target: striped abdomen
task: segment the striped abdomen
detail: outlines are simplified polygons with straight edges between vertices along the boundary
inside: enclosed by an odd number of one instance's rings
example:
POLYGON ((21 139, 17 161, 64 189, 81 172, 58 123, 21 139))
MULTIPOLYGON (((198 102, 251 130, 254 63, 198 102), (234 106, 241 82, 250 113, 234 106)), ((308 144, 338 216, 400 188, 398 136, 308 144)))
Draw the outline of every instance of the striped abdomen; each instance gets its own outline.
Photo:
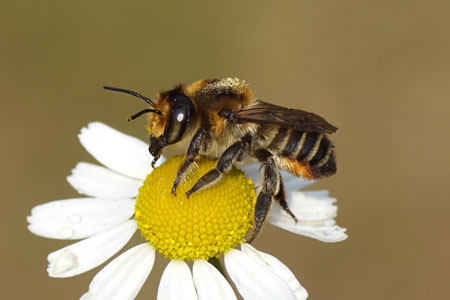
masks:
POLYGON ((325 134, 317 133, 309 133, 297 131, 288 128, 280 127, 277 133, 273 138, 267 149, 281 158, 281 167, 296 175, 310 179, 316 179, 332 175, 336 173, 336 165, 334 153, 334 146, 325 134))

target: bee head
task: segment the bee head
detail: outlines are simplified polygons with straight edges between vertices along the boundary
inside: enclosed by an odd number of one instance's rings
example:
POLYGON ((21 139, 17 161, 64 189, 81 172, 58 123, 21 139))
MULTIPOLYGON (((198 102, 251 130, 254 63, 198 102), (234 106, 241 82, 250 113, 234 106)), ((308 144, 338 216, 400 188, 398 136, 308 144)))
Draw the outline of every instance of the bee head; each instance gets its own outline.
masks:
POLYGON ((184 92, 182 86, 179 86, 174 89, 159 93, 156 103, 157 108, 161 109, 162 113, 161 115, 156 114, 149 116, 149 128, 150 140, 149 151, 155 158, 152 164, 153 165, 161 154, 163 148, 181 141, 187 129, 194 119, 195 109, 192 101, 184 92))
POLYGON ((159 94, 161 101, 169 106, 165 109, 168 113, 165 121, 163 134, 162 134, 168 146, 181 140, 188 126, 193 119, 195 111, 194 106, 191 100, 184 92, 181 86, 179 86, 172 90, 165 92, 159 94))
POLYGON ((151 113, 148 118, 149 124, 148 128, 150 139, 149 151, 155 158, 152 164, 154 164, 161 154, 163 148, 168 145, 174 144, 180 141, 194 116, 195 110, 194 106, 190 98, 185 94, 181 85, 171 90, 159 93, 156 101, 154 102, 150 99, 133 91, 105 86, 104 88, 110 90, 127 93, 142 99, 148 103, 152 107, 143 110, 129 117, 129 121, 136 119, 146 113, 151 113))

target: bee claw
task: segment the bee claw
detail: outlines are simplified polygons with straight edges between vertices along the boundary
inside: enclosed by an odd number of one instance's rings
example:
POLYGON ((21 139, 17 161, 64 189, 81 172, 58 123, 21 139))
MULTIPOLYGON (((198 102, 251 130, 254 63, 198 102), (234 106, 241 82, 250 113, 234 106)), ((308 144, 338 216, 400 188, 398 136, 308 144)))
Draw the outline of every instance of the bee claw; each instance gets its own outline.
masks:
POLYGON ((251 244, 256 237, 258 232, 260 231, 258 230, 257 232, 256 229, 253 229, 251 234, 250 238, 246 238, 244 239, 244 243, 251 244))
POLYGON ((295 215, 288 209, 287 211, 286 209, 286 211, 290 217, 294 220, 295 224, 299 223, 298 222, 298 221, 295 215))
POLYGON ((189 200, 189 197, 193 192, 194 191, 190 190, 186 192, 186 196, 189 200))
POLYGON ((172 188, 171 192, 175 197, 176 195, 176 193, 177 185, 174 184, 172 188))
POLYGON ((154 157, 154 158, 151 163, 152 168, 155 168, 155 165, 158 160, 159 160, 160 156, 160 154, 159 154, 155 156, 154 157))

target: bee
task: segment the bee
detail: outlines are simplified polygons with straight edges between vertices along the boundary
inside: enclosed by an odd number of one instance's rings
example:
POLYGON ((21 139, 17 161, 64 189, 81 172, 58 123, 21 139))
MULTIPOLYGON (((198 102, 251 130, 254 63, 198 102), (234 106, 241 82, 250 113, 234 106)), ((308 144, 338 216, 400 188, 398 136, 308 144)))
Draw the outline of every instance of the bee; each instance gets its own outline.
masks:
POLYGON ((268 103, 255 98, 253 92, 245 81, 234 78, 200 80, 188 86, 180 84, 172 89, 158 93, 155 101, 130 90, 105 86, 106 89, 130 94, 146 101, 150 107, 139 112, 129 118, 130 121, 148 112, 149 151, 154 157, 152 167, 164 151, 173 153, 183 151, 186 155, 177 172, 171 192, 176 195, 177 187, 191 168, 198 157, 205 156, 218 161, 216 167, 200 178, 186 194, 190 195, 217 182, 234 165, 253 162, 261 162, 262 178, 255 207, 253 230, 247 242, 252 243, 267 219, 273 200, 278 201, 282 208, 297 221, 295 215, 291 212, 285 199, 283 184, 279 170, 285 170, 296 176, 311 180, 333 175, 336 171, 335 148, 327 135, 335 132, 337 128, 318 115, 300 110, 287 108, 268 103))

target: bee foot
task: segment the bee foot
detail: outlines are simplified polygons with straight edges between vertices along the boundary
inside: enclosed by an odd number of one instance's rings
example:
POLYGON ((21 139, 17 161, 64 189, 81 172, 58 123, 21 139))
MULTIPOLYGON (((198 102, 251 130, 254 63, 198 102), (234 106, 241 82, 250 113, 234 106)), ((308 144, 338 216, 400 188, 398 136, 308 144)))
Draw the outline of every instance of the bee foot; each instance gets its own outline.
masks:
POLYGON ((298 222, 298 221, 295 215, 289 210, 288 212, 287 210, 288 213, 292 218, 295 222, 296 225, 298 222))
POLYGON ((296 223, 297 225, 298 221, 296 217, 293 212, 289 209, 288 205, 285 199, 282 199, 278 200, 280 205, 285 212, 295 221, 295 225, 296 223))
POLYGON ((253 229, 249 238, 245 238, 244 241, 244 243, 251 244, 258 234, 260 229, 260 225, 258 228, 253 228, 253 229))
POLYGON ((192 190, 190 190, 186 192, 186 196, 189 200, 189 196, 195 191, 191 189, 192 190))
POLYGON ((176 191, 177 187, 175 186, 173 186, 171 192, 175 197, 176 195, 176 191))

